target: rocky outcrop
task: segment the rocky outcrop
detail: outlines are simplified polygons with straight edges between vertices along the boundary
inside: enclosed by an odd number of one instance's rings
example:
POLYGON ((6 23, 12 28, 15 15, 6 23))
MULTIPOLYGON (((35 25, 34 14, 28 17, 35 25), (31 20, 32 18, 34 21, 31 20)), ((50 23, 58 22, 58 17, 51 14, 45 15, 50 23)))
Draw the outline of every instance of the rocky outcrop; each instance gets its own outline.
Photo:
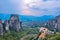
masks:
POLYGON ((2 20, 0 20, 0 34, 2 37, 3 33, 3 29, 2 20))
POLYGON ((57 31, 60 32, 60 15, 58 16, 56 16, 55 19, 51 20, 50 19, 47 23, 48 27, 52 29, 57 31), (51 27, 52 27, 53 28, 51 28, 51 27))
POLYGON ((58 30, 60 33, 60 15, 56 17, 57 28, 57 32, 58 30))
POLYGON ((13 14, 13 15, 10 16, 10 23, 9 23, 11 28, 17 32, 19 32, 19 31, 21 28, 21 21, 20 23, 18 15, 13 14))

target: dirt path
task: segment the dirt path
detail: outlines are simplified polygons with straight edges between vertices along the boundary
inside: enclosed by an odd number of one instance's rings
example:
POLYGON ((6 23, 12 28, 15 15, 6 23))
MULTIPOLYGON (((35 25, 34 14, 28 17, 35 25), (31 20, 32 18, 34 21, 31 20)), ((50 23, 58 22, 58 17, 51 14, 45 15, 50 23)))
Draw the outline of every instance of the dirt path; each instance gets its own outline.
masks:
POLYGON ((20 40, 24 40, 26 38, 30 37, 34 37, 38 34, 31 34, 24 36, 21 38, 20 39, 20 40))

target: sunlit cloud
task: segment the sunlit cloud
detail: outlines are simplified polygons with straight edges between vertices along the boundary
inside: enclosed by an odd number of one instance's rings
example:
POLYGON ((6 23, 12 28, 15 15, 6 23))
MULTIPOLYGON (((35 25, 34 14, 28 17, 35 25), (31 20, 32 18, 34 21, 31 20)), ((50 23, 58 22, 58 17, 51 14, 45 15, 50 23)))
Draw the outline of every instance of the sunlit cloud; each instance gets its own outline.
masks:
POLYGON ((59 10, 60 12, 59 8, 60 10, 60 0, 4 0, 6 1, 0 0, 0 13, 14 13, 22 15, 27 15, 36 16, 49 15, 56 15, 56 14, 59 15, 60 14, 59 10), (59 14, 57 14, 57 13, 58 13, 59 14))

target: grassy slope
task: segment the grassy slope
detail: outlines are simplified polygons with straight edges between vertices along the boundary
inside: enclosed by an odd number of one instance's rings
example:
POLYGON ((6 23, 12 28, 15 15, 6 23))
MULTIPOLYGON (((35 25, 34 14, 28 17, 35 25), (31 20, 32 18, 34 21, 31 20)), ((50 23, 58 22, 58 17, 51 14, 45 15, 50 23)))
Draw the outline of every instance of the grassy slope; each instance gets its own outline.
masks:
MULTIPOLYGON (((29 34, 37 34, 38 32, 37 28, 30 29, 28 28, 29 29, 24 29, 24 31, 21 31, 17 33, 18 32, 11 31, 11 34, 6 34, 8 33, 4 32, 4 36, 2 37, 0 37, 0 40, 20 40, 20 38, 29 34)), ((30 39, 29 37, 28 39, 30 39)))
MULTIPOLYGON (((17 33, 13 31, 12 30, 11 34, 6 34, 8 33, 4 32, 4 36, 2 36, 4 37, 0 36, 0 40, 21 40, 19 39, 27 35, 32 34, 38 34, 39 33, 37 29, 37 28, 30 29, 28 28, 29 29, 24 29, 24 31, 21 31, 17 33)), ((46 36, 47 40, 60 40, 60 33, 55 34, 47 35, 47 38, 46 36)), ((29 37, 24 40, 31 40, 32 37, 29 37)))
POLYGON ((60 40, 60 33, 56 33, 58 34, 53 34, 49 35, 45 38, 47 38, 47 40, 60 40))

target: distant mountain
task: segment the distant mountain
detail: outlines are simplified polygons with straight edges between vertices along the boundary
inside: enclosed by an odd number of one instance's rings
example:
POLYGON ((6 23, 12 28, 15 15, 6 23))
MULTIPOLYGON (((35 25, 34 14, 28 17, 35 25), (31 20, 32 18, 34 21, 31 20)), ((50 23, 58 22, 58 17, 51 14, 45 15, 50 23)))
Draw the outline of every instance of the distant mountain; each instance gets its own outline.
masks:
POLYGON ((24 16, 20 15, 19 17, 21 20, 22 21, 35 21, 40 22, 38 21, 43 22, 45 22, 51 19, 54 19, 55 17, 51 15, 46 15, 38 17, 32 16, 24 16))
MULTIPOLYGON (((18 15, 20 20, 20 21, 24 22, 29 21, 34 21, 39 22, 40 21, 41 22, 45 22, 51 19, 54 19, 54 16, 50 15, 46 15, 38 17, 32 16, 27 16, 23 15, 18 15)), ((12 14, 2 14, 1 12, 0 17, 0 19, 5 20, 9 20, 10 19, 10 15, 12 14)))

